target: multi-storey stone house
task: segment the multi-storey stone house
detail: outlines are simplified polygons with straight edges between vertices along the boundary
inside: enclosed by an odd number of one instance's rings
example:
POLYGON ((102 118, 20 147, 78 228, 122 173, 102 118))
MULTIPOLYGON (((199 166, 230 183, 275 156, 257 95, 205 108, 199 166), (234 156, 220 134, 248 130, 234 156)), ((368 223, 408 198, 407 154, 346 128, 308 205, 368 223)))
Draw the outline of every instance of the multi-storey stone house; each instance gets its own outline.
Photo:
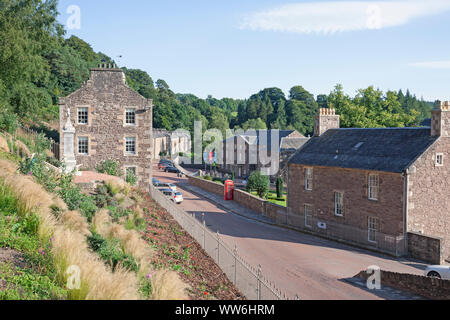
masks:
POLYGON ((171 156, 175 157, 181 154, 190 154, 191 150, 191 139, 190 135, 186 132, 180 132, 178 131, 170 132, 164 129, 153 129, 153 139, 154 153, 153 157, 155 160, 161 158, 161 156, 171 156))
POLYGON ((61 154, 65 151, 64 130, 69 116, 75 130, 74 145, 74 152, 76 161, 83 169, 94 170, 102 161, 111 160, 119 161, 124 177, 128 171, 135 173, 138 179, 138 185, 148 190, 151 182, 152 168, 152 100, 147 99, 130 88, 126 83, 125 76, 123 70, 103 65, 91 71, 90 79, 78 90, 64 98, 60 99, 60 114, 61 154))
POLYGON ((438 108, 432 111, 432 127, 408 128, 353 129, 339 129, 339 117, 332 109, 321 109, 315 121, 315 135, 289 160, 288 195, 288 211, 290 223, 310 232, 391 253, 399 256, 408 254, 414 257, 436 263, 442 263, 450 254, 450 103, 439 103, 438 108))
POLYGON ((276 133, 275 130, 255 130, 236 135, 224 141, 223 152, 223 156, 224 162, 221 167, 222 171, 229 173, 234 173, 236 178, 244 178, 250 175, 254 171, 272 167, 276 169, 270 175, 276 177, 283 166, 283 162, 299 148, 309 140, 295 130, 280 130, 276 133), (273 150, 272 142, 276 142, 277 149, 273 150), (271 140, 273 134, 279 140, 275 141, 271 140), (277 160, 275 167, 271 160, 277 160))

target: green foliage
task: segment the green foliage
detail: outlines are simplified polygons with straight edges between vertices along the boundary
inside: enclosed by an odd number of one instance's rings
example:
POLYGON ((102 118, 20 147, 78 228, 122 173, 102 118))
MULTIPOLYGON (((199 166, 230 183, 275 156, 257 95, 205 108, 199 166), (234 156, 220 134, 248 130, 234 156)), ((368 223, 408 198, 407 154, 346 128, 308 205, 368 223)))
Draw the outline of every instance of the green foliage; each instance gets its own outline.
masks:
POLYGON ((270 188, 270 180, 268 176, 264 175, 262 175, 260 171, 254 171, 250 176, 248 179, 247 189, 250 191, 256 191, 259 197, 266 199, 270 188))
POLYGON ((55 269, 51 255, 51 243, 41 241, 38 235, 38 229, 40 221, 37 215, 30 212, 25 212, 24 207, 15 196, 13 192, 0 181, 0 248, 9 248, 21 252, 24 256, 26 263, 26 267, 17 267, 10 264, 0 263, 0 282, 7 283, 7 288, 0 291, 0 300, 58 300, 67 298, 67 291, 62 288, 57 281, 55 269))
POLYGON ((132 171, 128 171, 127 169, 126 181, 129 185, 134 186, 135 186, 137 181, 137 177, 132 171))
POLYGON ((277 198, 282 198, 284 194, 284 182, 281 176, 280 176, 277 178, 276 185, 277 198))
POLYGON ((120 165, 117 161, 113 160, 106 160, 97 165, 96 170, 100 173, 107 174, 113 176, 117 176, 117 177, 121 176, 120 169, 120 165))
POLYGON ((204 179, 209 181, 213 181, 212 177, 208 175, 207 175, 203 177, 205 178, 204 179))
POLYGON ((4 130, 12 135, 14 135, 18 128, 19 123, 18 122, 18 116, 4 108, 0 111, 0 130, 4 130))
POLYGON ((119 265, 129 270, 134 272, 138 272, 139 267, 134 258, 130 255, 125 254, 122 249, 120 243, 117 239, 105 239, 100 235, 98 233, 92 232, 92 236, 88 237, 88 243, 90 247, 93 251, 97 252, 100 257, 107 263, 112 267, 114 272, 119 265))

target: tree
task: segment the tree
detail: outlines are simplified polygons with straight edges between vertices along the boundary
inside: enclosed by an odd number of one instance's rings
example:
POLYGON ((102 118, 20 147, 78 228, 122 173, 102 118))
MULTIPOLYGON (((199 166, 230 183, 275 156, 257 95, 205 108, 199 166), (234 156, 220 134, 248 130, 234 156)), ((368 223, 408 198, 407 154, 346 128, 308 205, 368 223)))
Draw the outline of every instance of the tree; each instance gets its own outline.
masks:
POLYGON ((264 175, 262 175, 260 171, 254 171, 250 176, 248 179, 248 183, 247 186, 248 190, 252 191, 256 191, 259 197, 262 198, 266 199, 269 191, 270 185, 270 180, 268 176, 264 175))
POLYGON ((280 175, 277 179, 276 184, 277 198, 279 199, 283 198, 284 194, 284 182, 281 176, 280 175))

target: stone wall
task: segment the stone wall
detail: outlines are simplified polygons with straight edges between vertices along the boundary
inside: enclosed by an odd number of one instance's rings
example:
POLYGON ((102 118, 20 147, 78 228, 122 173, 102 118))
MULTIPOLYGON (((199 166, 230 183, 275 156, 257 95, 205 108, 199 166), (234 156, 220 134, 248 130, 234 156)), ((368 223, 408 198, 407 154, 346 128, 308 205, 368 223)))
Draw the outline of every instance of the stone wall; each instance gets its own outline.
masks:
MULTIPOLYGON (((440 137, 414 164, 409 170, 408 185, 408 232, 419 233, 432 238, 439 238, 445 241, 441 244, 442 255, 441 262, 450 256, 450 167, 450 137, 440 137), (436 155, 442 152, 444 161, 442 166, 436 166, 436 155)), ((450 122, 445 117, 445 121, 450 122)), ((442 112, 447 114, 450 112, 442 112)))
MULTIPOLYGON (((239 204, 251 210, 261 214, 261 215, 268 216, 268 215, 275 220, 277 215, 285 215, 287 208, 277 205, 273 204, 269 202, 239 189, 234 189, 234 201, 239 204)), ((189 184, 202 189, 209 192, 222 196, 224 195, 224 185, 215 182, 189 176, 188 179, 189 184)))
POLYGON ((224 196, 224 185, 211 181, 206 180, 190 176, 188 178, 188 182, 189 184, 207 191, 221 196, 224 196))
POLYGON ((442 239, 429 237, 416 233, 408 233, 408 249, 409 255, 413 258, 432 264, 438 264, 444 263, 445 258, 448 258, 443 256, 443 250, 445 247, 444 241, 442 239))
POLYGON ((268 202, 266 203, 265 212, 265 216, 269 217, 275 221, 282 221, 287 218, 286 217, 287 213, 287 208, 279 205, 268 202))
POLYGON ((267 201, 260 199, 260 198, 241 190, 235 188, 234 193, 234 201, 252 210, 263 215, 265 215, 265 209, 267 201))
POLYGON ((125 81, 125 75, 121 69, 91 69, 91 77, 79 90, 60 100, 60 113, 61 155, 64 150, 63 128, 67 120, 67 110, 70 109, 71 121, 76 130, 75 135, 74 147, 77 164, 88 170, 95 171, 97 165, 103 161, 111 159, 119 162, 124 175, 127 167, 135 167, 138 178, 138 185, 145 190, 149 190, 151 180, 153 139, 152 138, 152 101, 145 98, 130 88, 125 81), (126 155, 125 150, 125 137, 136 137, 136 155, 126 155), (78 137, 87 137, 89 141, 89 155, 78 154, 78 137), (125 120, 125 109, 136 109, 136 125, 126 125, 125 120), (88 124, 79 124, 78 117, 78 108, 88 108, 88 124))
MULTIPOLYGON (((384 271, 382 269, 381 274, 381 285, 390 287, 418 295, 428 299, 437 300, 450 300, 450 281, 446 280, 431 278, 409 274, 403 274, 384 271)), ((369 276, 366 271, 362 271, 357 277, 367 281, 369 276)))

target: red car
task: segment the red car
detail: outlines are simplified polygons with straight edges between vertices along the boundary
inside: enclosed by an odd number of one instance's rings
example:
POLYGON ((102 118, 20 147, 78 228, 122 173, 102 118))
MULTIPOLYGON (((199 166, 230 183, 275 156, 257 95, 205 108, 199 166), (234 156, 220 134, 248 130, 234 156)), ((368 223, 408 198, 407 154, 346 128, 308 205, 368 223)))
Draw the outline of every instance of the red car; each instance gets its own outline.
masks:
POLYGON ((163 171, 167 169, 165 168, 172 167, 173 167, 173 164, 172 163, 164 162, 163 163, 159 163, 158 165, 158 169, 160 170, 164 170, 163 171))

